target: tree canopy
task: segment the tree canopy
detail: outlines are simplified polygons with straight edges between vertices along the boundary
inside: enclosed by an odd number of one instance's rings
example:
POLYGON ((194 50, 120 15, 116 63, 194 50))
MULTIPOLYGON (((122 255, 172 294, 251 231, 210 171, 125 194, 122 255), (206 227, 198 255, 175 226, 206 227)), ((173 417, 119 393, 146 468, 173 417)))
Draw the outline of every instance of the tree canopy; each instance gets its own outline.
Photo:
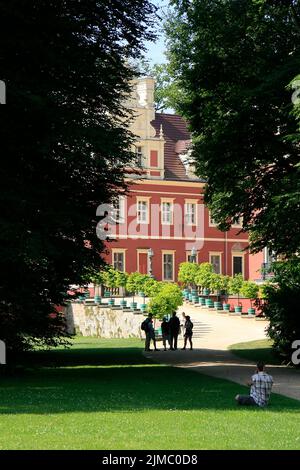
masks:
POLYGON ((143 51, 143 41, 152 38, 151 28, 154 20, 155 8, 148 0, 112 0, 108 2, 71 0, 41 0, 35 1, 13 0, 9 2, 0 1, 0 62, 1 78, 6 84, 7 104, 1 107, 0 139, 2 160, 0 170, 1 183, 0 274, 0 309, 1 339, 6 341, 8 348, 29 346, 33 340, 53 345, 61 333, 62 319, 54 307, 65 302, 68 285, 80 283, 86 266, 100 267, 103 244, 96 236, 96 209, 99 204, 110 202, 124 186, 124 169, 134 158, 129 149, 133 138, 128 129, 128 117, 122 104, 129 91, 133 72, 127 65, 132 58, 139 59, 143 51))
POLYGON ((207 180, 205 199, 221 229, 228 230, 235 217, 243 217, 243 229, 251 233, 251 251, 259 251, 266 245, 275 253, 292 254, 300 249, 300 201, 299 156, 299 108, 293 110, 292 93, 289 85, 300 70, 300 1, 240 0, 172 0, 173 9, 166 22, 168 69, 180 92, 177 107, 190 124, 193 137, 193 149, 192 156, 195 161, 197 174, 207 180))

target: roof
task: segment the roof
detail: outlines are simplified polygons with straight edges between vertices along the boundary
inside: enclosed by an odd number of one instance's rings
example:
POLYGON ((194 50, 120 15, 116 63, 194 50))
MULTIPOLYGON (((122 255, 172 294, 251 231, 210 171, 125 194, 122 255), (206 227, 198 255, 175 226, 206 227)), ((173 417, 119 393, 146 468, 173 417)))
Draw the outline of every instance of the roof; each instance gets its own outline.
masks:
POLYGON ((162 126, 164 139, 165 139, 164 158, 165 179, 170 180, 180 180, 187 181, 191 180, 196 181, 202 181, 201 179, 191 178, 187 175, 184 165, 181 160, 178 151, 178 145, 176 145, 180 140, 182 144, 180 148, 186 149, 191 139, 191 135, 187 127, 187 123, 180 115, 171 114, 155 113, 155 120, 150 123, 155 128, 157 137, 159 137, 161 125, 162 126))

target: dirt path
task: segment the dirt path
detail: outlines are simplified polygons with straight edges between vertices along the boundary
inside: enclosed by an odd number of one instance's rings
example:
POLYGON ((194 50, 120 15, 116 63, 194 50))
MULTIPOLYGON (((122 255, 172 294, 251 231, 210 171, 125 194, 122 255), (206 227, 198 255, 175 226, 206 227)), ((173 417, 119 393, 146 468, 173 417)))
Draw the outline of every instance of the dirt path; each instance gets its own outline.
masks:
MULTIPOLYGON (((266 337, 265 332, 267 322, 253 319, 244 319, 226 314, 221 314, 190 306, 186 306, 180 309, 190 316, 195 325, 194 351, 181 350, 183 343, 181 335, 177 351, 165 351, 151 352, 146 355, 164 364, 191 369, 198 372, 239 383, 244 385, 254 372, 255 363, 235 356, 228 350, 229 346, 236 343, 262 339, 266 337)), ((284 366, 269 365, 266 370, 273 376, 274 382, 273 391, 291 398, 300 400, 300 371, 284 366)))

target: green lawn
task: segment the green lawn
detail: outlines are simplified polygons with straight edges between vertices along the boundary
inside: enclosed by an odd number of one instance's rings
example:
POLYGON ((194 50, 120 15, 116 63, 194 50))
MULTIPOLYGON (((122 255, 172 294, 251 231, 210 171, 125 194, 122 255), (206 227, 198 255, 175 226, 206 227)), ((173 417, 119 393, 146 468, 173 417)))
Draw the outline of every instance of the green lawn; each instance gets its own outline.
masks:
POLYGON ((37 366, 29 368, 18 376, 1 379, 0 394, 0 449, 200 449, 300 449, 300 402, 273 394, 269 409, 239 408, 234 401, 235 393, 246 392, 246 388, 230 382, 205 376, 195 372, 153 364, 142 356, 142 343, 137 340, 100 340, 92 338, 78 338, 71 350, 56 350, 49 353, 34 353, 34 362, 37 366))
POLYGON ((236 355, 242 358, 251 360, 255 362, 262 361, 268 364, 274 364, 276 365, 282 363, 279 357, 274 355, 272 348, 272 341, 268 339, 262 339, 264 340, 259 340, 248 342, 243 343, 239 343, 231 345, 229 349, 236 355))

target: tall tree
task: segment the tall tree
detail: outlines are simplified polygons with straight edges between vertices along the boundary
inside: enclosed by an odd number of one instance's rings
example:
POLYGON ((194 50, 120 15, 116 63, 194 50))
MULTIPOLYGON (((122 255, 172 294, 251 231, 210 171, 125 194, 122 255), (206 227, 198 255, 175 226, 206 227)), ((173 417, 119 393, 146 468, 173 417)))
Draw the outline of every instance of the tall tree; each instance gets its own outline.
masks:
POLYGON ((300 31, 299 27, 300 9, 299 1, 293 0, 277 1, 262 0, 172 0, 173 10, 166 22, 169 68, 181 92, 177 107, 188 120, 193 134, 193 154, 198 174, 208 179, 205 199, 221 229, 227 230, 235 217, 242 216, 244 231, 251 231, 251 249, 256 252, 266 245, 276 253, 292 254, 300 249, 300 190, 299 167, 299 140, 290 137, 295 136, 297 129, 296 119, 291 115, 292 106, 291 91, 287 86, 300 71, 300 31))
POLYGON ((99 267, 103 244, 96 236, 96 209, 99 204, 111 201, 124 184, 124 168, 134 158, 129 149, 132 137, 128 130, 128 117, 123 106, 123 101, 129 91, 133 73, 127 65, 131 59, 138 59, 143 51, 143 41, 153 38, 151 30, 155 15, 155 7, 147 0, 119 0, 83 2, 79 0, 13 0, 9 2, 0 0, 0 78, 6 82, 7 104, 1 107, 0 140, 1 144, 0 279, 0 338, 5 341, 9 349, 29 347, 35 341, 55 345, 62 333, 62 319, 54 307, 65 302, 68 285, 80 283, 86 266, 99 267))

